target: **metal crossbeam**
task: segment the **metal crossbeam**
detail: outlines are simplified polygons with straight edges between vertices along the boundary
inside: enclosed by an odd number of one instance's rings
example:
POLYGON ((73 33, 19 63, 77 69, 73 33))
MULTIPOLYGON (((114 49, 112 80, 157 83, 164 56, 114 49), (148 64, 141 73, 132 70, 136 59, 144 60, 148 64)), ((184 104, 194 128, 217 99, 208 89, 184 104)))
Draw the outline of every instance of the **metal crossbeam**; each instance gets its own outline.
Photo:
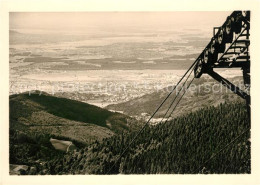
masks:
POLYGON ((240 88, 236 86, 232 83, 218 74, 212 70, 207 71, 207 73, 213 78, 229 89, 233 92, 238 95, 242 98, 245 99, 247 99, 251 96, 249 95, 245 92, 240 89, 240 88))

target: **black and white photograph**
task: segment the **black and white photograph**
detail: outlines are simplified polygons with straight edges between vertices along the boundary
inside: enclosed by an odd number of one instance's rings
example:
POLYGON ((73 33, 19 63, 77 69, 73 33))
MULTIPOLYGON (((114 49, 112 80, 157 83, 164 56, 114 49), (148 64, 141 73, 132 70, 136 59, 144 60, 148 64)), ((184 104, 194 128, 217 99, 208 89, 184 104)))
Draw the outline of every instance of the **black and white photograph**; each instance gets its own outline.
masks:
POLYGON ((114 178, 134 175, 151 176, 169 175, 168 176, 188 175, 206 176, 215 175, 252 175, 255 170, 253 156, 255 151, 252 147, 255 118, 251 106, 256 100, 250 96, 256 92, 251 84, 252 64, 260 61, 250 54, 257 40, 251 39, 254 22, 252 18, 257 14, 248 7, 238 9, 235 5, 233 9, 218 11, 133 11, 8 11, 8 54, 9 60, 5 62, 8 67, 8 107, 6 107, 9 123, 3 123, 8 126, 6 155, 9 169, 5 169, 10 177, 27 177, 96 176, 105 177, 109 176, 114 178))

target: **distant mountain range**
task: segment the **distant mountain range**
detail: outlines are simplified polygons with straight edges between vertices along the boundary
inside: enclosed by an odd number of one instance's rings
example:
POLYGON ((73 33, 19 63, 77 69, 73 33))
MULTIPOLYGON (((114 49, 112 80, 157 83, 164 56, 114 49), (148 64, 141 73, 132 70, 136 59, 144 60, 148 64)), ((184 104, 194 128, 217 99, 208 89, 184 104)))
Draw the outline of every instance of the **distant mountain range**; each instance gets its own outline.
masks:
POLYGON ((23 34, 19 32, 14 30, 9 30, 9 35, 16 34, 23 34))

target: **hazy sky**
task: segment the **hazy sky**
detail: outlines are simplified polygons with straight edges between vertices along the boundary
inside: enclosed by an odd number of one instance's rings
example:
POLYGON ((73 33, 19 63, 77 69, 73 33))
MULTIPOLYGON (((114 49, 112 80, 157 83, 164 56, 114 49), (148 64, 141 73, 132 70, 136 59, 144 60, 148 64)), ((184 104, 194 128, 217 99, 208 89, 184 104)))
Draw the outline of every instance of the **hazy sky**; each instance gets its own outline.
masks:
POLYGON ((10 29, 30 29, 53 30, 51 31, 60 30, 71 30, 88 28, 95 27, 106 28, 129 27, 153 27, 157 28, 168 27, 173 27, 177 28, 182 27, 195 27, 199 25, 207 26, 212 29, 213 26, 220 26, 231 12, 91 12, 49 13, 20 13, 12 12, 9 17, 10 18, 9 23, 10 29))

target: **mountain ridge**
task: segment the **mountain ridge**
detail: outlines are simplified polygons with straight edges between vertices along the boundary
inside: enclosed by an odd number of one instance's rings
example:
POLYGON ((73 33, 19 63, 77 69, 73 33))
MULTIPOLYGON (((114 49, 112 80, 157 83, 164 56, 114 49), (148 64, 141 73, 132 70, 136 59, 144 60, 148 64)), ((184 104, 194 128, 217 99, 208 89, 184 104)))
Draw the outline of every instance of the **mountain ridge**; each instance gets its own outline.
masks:
MULTIPOLYGON (((24 127, 28 127, 32 130, 36 130, 41 131, 42 127, 46 127, 44 131, 48 130, 53 133, 58 133, 62 134, 59 128, 72 127, 86 127, 86 128, 99 131, 103 132, 104 136, 108 136, 126 131, 127 132, 132 129, 137 129, 134 127, 138 126, 133 118, 124 115, 120 113, 114 112, 109 111, 96 106, 74 100, 52 96, 47 93, 43 92, 36 91, 30 94, 28 92, 20 94, 11 95, 9 101, 10 99, 10 125, 15 127, 15 123, 18 123, 24 127)), ((79 138, 76 133, 74 137, 79 138)), ((64 132, 69 134, 69 131, 64 132)), ((99 134, 95 133, 100 136, 103 134, 99 134)), ((81 138, 80 141, 84 141, 81 138)), ((77 132, 81 132, 80 131, 80 129, 77 132)), ((92 134, 94 138, 95 135, 92 134)))

